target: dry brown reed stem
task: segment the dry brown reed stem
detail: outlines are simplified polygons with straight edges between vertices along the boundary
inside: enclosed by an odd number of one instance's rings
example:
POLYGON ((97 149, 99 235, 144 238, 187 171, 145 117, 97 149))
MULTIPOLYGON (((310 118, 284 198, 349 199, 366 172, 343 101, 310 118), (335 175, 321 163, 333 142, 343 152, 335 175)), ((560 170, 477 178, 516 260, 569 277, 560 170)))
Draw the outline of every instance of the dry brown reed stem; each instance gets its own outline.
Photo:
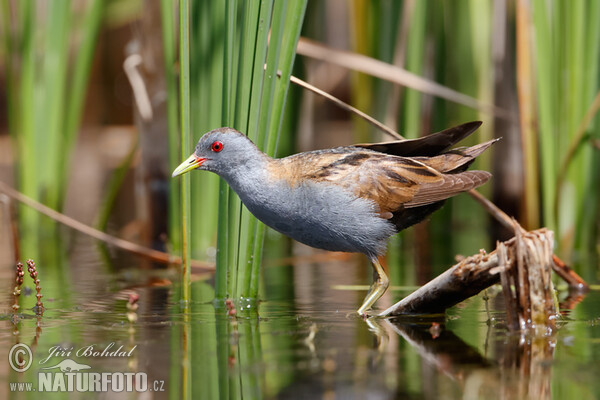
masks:
POLYGON ((542 229, 530 232, 523 230, 515 221, 515 241, 513 246, 506 246, 501 243, 498 248, 501 268, 500 273, 506 307, 508 329, 512 331, 533 330, 538 335, 550 334, 555 328, 555 320, 557 313, 554 300, 554 289, 551 278, 552 263, 553 232, 546 229, 542 229))
MULTIPOLYGON (((160 263, 171 264, 181 264, 181 257, 175 256, 156 250, 148 248, 126 240, 118 238, 84 224, 74 219, 56 211, 26 196, 7 185, 3 182, 0 182, 0 192, 4 193, 8 196, 28 206, 58 222, 82 233, 121 249, 160 263)), ((214 270, 214 265, 210 263, 195 260, 191 260, 191 266, 210 271, 214 270)))
POLYGON ((339 106, 339 107, 357 115, 382 131, 399 140, 405 139, 404 137, 395 131, 369 115, 346 103, 332 95, 292 75, 290 78, 290 82, 302 87, 318 95, 323 97, 339 106))
MULTIPOLYGON (((588 290, 589 288, 588 284, 574 271, 561 260, 557 255, 553 254, 552 257, 553 261, 552 266, 553 269, 571 288, 579 290, 588 290)), ((494 204, 474 189, 467 192, 470 195, 482 205, 493 217, 507 228, 511 230, 515 230, 514 220, 511 218, 494 204)), ((524 230, 519 226, 519 230, 524 230)))
POLYGON ((521 206, 525 210, 524 217, 524 225, 530 228, 539 226, 539 194, 539 175, 537 166, 539 162, 538 139, 535 125, 537 112, 534 94, 535 90, 533 72, 533 50, 531 5, 529 0, 517 0, 516 5, 516 65, 517 93, 519 105, 519 122, 522 153, 524 167, 523 171, 524 185, 521 206))
POLYGON ((422 93, 429 94, 491 114, 497 117, 513 121, 517 120, 516 116, 511 112, 491 104, 484 103, 472 97, 451 89, 445 86, 417 75, 397 66, 361 54, 335 49, 305 38, 300 38, 297 47, 297 54, 323 61, 349 69, 365 73, 378 78, 416 90, 422 93))

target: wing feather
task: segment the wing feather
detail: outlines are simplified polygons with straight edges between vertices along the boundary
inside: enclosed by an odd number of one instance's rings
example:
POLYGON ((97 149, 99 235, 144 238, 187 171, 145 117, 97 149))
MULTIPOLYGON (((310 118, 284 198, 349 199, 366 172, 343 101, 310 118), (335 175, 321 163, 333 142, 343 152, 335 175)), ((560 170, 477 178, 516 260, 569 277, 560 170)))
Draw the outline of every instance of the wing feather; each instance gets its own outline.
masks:
POLYGON ((491 177, 490 173, 483 171, 461 171, 478 155, 493 143, 492 141, 480 145, 454 150, 435 157, 402 157, 354 147, 344 147, 322 151, 310 152, 275 160, 271 167, 270 176, 276 179, 285 179, 291 187, 307 182, 329 182, 352 192, 358 197, 372 201, 381 217, 387 219, 401 210, 425 206, 440 202, 459 193, 480 186, 491 177))

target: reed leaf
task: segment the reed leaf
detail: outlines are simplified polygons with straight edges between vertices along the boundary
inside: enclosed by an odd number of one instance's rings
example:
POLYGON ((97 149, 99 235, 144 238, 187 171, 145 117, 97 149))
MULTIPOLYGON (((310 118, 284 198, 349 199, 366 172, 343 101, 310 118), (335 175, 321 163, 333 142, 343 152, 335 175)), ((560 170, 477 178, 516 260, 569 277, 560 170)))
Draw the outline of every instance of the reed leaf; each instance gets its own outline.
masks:
MULTIPOLYGON (((592 2, 570 2, 561 0, 554 2, 533 1, 532 7, 534 36, 533 47, 536 60, 535 69, 537 92, 542 191, 543 223, 556 232, 560 251, 568 256, 580 242, 579 237, 590 236, 578 224, 592 214, 598 213, 597 196, 590 182, 597 174, 593 168, 597 163, 598 154, 588 146, 582 146, 576 153, 571 150, 577 148, 581 131, 580 127, 587 117, 586 112, 592 103, 598 89, 598 25, 600 21, 600 9, 592 2), (563 161, 570 158, 567 166, 563 161)), ((592 133, 597 125, 593 124, 587 130, 592 133)), ((586 229, 594 229, 588 223, 586 229)))
MULTIPOLYGON (((181 154, 182 158, 191 153, 190 112, 190 0, 179 0, 179 38, 180 96, 180 124, 181 128, 180 137, 181 154)), ((190 196, 190 176, 184 175, 181 180, 181 235, 182 257, 182 268, 181 272, 182 278, 182 299, 187 305, 191 299, 191 282, 190 259, 191 255, 190 242, 192 234, 189 217, 191 213, 190 196)), ((188 391, 184 390, 184 394, 188 391)))
MULTIPOLYGON (((193 124, 196 131, 204 132, 219 126, 228 126, 244 132, 261 148, 274 155, 281 123, 291 68, 306 2, 287 1, 275 2, 271 0, 259 2, 218 2, 196 1, 192 28, 196 42, 191 57, 195 77, 192 81, 193 102, 200 105, 199 116, 193 124)), ((242 205, 238 196, 221 180, 219 186, 219 204, 217 238, 217 269, 215 287, 215 295, 217 299, 243 296, 256 298, 263 228, 242 205), (253 281, 255 290, 250 290, 253 281)), ((211 212, 206 203, 201 206, 194 202, 194 221, 200 228, 211 212)), ((194 191, 194 197, 215 198, 203 188, 194 191)))
MULTIPOLYGON (((178 119, 177 77, 175 73, 176 55, 176 49, 174 19, 174 4, 169 0, 161 0, 160 4, 161 14, 161 26, 163 45, 163 57, 167 95, 167 126, 168 132, 169 160, 170 170, 174 169, 178 164, 180 160, 179 148, 178 119)), ((169 198, 170 206, 168 207, 169 217, 169 237, 171 244, 177 248, 181 247, 181 230, 174 228, 181 226, 179 218, 180 214, 179 209, 177 205, 180 204, 180 180, 171 180, 169 187, 169 198)))
MULTIPOLYGON (((41 1, 5 2, 0 10, 6 33, 4 41, 5 54, 9 55, 6 72, 9 79, 7 92, 9 108, 8 121, 17 161, 16 171, 17 185, 22 193, 55 209, 61 209, 67 185, 70 155, 77 135, 85 98, 87 83, 99 28, 103 18, 104 2, 99 0, 91 0, 75 11, 71 0, 58 0, 47 8, 41 1), (71 37, 77 37, 81 40, 71 47, 71 37), (40 168, 40 159, 44 167, 40 168)), ((23 231, 35 231, 39 225, 40 219, 33 210, 22 208, 20 225, 23 231)), ((30 236, 26 246, 37 247, 37 240, 30 236)))
MULTIPOLYGON (((285 29, 281 36, 281 46, 277 69, 275 73, 278 77, 274 93, 274 100, 273 109, 269 126, 269 134, 264 147, 268 155, 275 156, 283 120, 285 103, 289 87, 289 82, 296 53, 296 46, 299 39, 307 2, 299 0, 297 1, 292 1, 286 12, 284 23, 285 29)), ((251 281, 244 284, 249 297, 254 298, 258 297, 258 278, 260 273, 259 268, 262 257, 262 249, 264 241, 265 229, 263 224, 257 223, 256 231, 256 235, 254 239, 254 251, 247 263, 251 263, 251 281)))

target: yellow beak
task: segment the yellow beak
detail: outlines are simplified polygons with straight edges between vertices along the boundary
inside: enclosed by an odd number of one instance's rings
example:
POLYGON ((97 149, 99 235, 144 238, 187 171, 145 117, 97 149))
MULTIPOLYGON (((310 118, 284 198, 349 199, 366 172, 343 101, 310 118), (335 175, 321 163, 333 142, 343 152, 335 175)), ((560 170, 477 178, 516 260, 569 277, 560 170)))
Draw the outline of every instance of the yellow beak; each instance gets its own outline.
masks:
POLYGON ((198 157, 194 154, 193 154, 178 166, 172 173, 172 177, 176 177, 201 166, 206 159, 198 157))

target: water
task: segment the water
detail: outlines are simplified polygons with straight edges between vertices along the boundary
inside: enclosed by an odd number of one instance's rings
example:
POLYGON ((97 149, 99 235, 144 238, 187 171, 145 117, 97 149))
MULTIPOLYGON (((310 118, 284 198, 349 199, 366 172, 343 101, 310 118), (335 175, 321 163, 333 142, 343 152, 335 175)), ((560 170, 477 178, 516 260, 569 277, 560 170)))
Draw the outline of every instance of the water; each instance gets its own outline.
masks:
MULTIPOLYGON (((508 334, 503 327, 502 303, 491 292, 487 310, 480 296, 449 310, 446 316, 364 321, 353 314, 365 292, 332 289, 333 285, 362 283, 366 272, 357 258, 283 267, 266 261, 263 300, 257 309, 244 302, 236 304, 234 317, 223 303, 214 304, 211 281, 197 280, 192 285, 193 301, 187 314, 180 302, 176 274, 125 268, 113 273, 96 260, 83 257, 69 269, 65 265, 39 266, 46 310, 40 319, 28 308, 16 327, 11 321, 11 295, 7 287, 1 335, 0 393, 2 398, 67 398, 238 399, 385 399, 406 398, 445 399, 600 398, 599 366, 600 340, 600 293, 592 291, 561 320, 557 333, 544 337, 508 334), (68 379, 88 379, 98 373, 108 373, 112 380, 104 389, 115 390, 146 383, 145 392, 68 392, 68 379), (16 343, 29 345, 33 362, 25 373, 16 373, 8 361, 9 350, 16 343), (91 368, 75 372, 61 372, 59 363, 67 359, 91 368), (18 392, 17 382, 32 384, 30 393, 18 392), (55 279, 51 271, 69 279, 55 279), (271 276, 285 277, 276 282, 271 276), (59 391, 40 393, 41 389, 59 391), (40 373, 45 375, 42 388, 40 373)), ((396 292, 381 299, 380 308, 405 295, 396 292)))

